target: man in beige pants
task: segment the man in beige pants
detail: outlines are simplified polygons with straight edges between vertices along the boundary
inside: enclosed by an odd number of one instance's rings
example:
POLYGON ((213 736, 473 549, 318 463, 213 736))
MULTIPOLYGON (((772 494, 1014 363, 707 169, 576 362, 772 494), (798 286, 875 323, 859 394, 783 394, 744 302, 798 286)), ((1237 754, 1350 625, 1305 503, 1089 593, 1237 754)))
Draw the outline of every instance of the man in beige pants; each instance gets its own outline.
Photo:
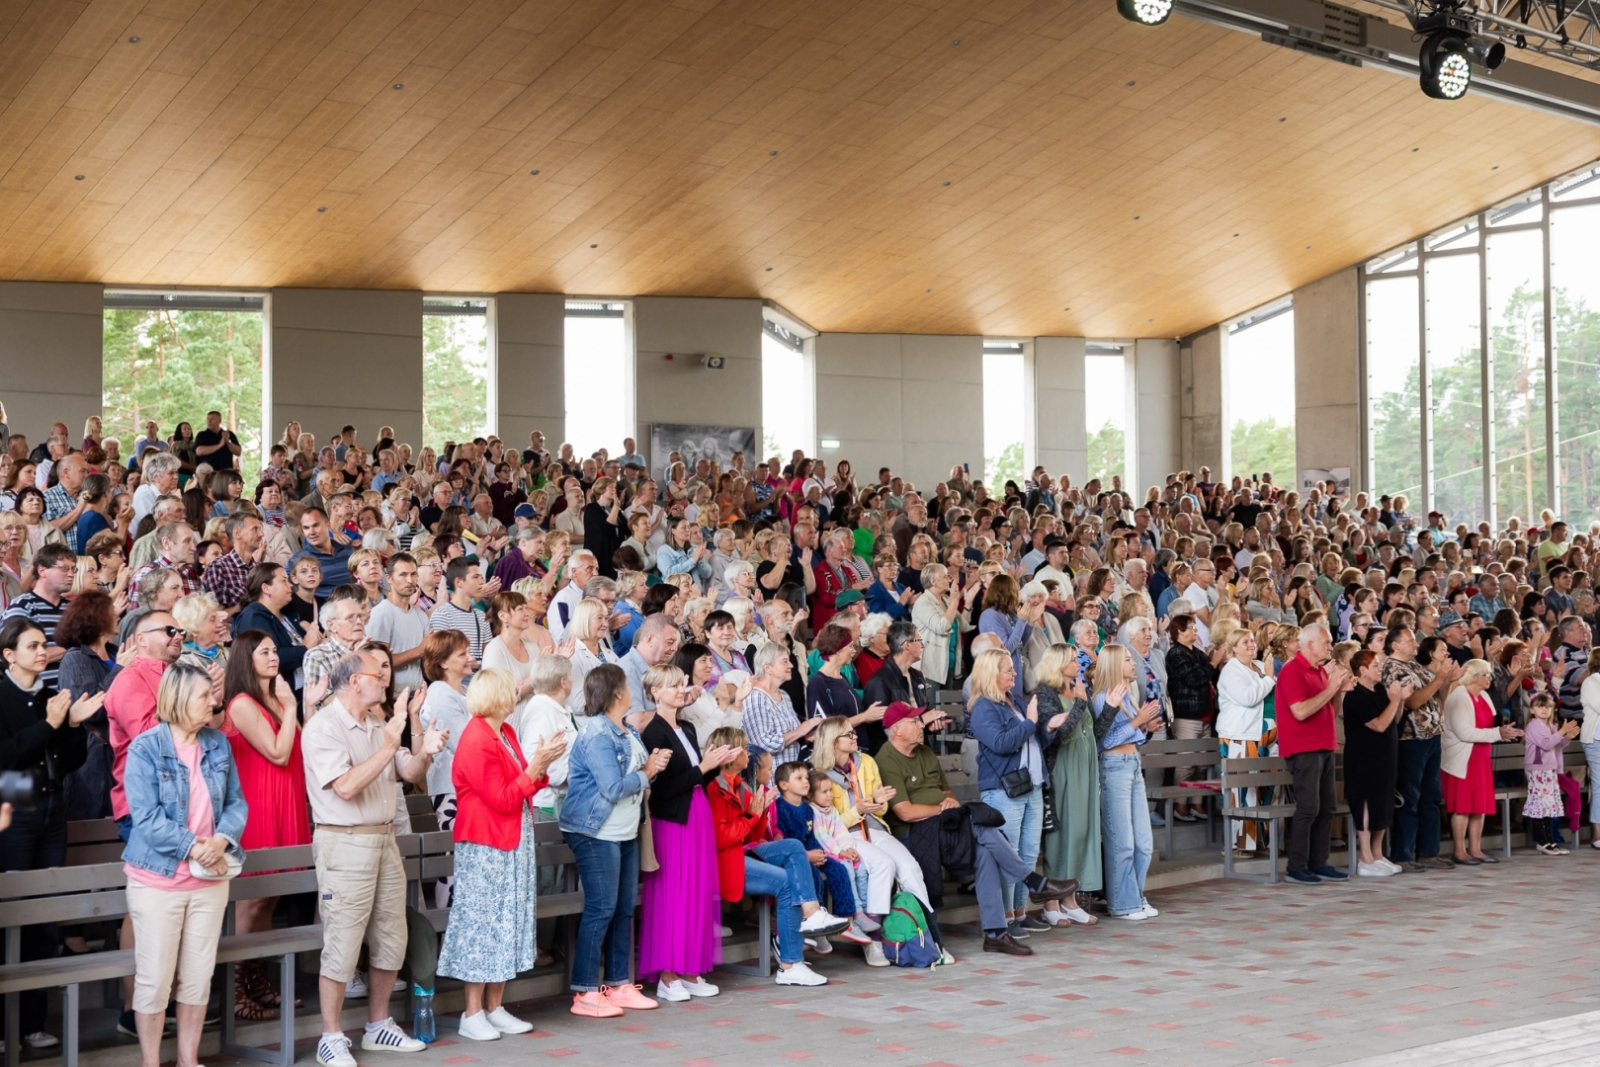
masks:
MULTIPOLYGON (((427 1046, 404 1033, 388 1013, 388 1000, 407 947, 404 869, 392 830, 397 808, 396 776, 411 782, 423 781, 432 757, 444 748, 449 733, 430 729, 417 756, 400 745, 407 714, 402 710, 385 723, 380 708, 385 692, 375 659, 357 651, 338 661, 330 677, 333 698, 306 723, 301 740, 311 812, 315 823, 314 846, 324 940, 318 981, 323 1030, 316 1057, 324 1067, 355 1067, 350 1041, 341 1031, 340 1019, 346 990, 364 941, 370 950, 369 1017, 362 1043, 363 1050, 417 1052, 427 1046)), ((412 702, 408 690, 397 701, 403 710, 412 702)))

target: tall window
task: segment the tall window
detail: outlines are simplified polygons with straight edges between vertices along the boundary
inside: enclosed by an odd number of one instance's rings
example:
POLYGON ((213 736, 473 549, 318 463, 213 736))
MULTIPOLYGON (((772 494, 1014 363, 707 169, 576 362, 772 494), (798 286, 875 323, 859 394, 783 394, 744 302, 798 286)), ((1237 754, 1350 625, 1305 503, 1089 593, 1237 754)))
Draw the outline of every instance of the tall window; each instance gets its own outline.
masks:
POLYGON ((424 386, 423 409, 425 443, 439 449, 446 441, 460 443, 491 432, 493 415, 490 411, 491 353, 489 339, 489 306, 488 301, 444 298, 424 298, 424 386))
MULTIPOLYGON (((1483 478, 1484 453, 1479 268, 1478 251, 1425 257, 1424 263, 1426 352, 1432 425, 1433 508, 1442 511, 1450 522, 1475 522, 1484 517, 1483 478)), ((1427 242, 1428 251, 1479 246, 1476 219, 1427 242)))
POLYGON ((1600 201, 1564 207, 1561 201, 1583 195, 1600 196, 1600 181, 1562 197, 1558 194, 1550 219, 1552 310, 1558 404, 1557 435, 1559 461, 1555 473, 1563 514, 1584 526, 1600 512, 1600 266, 1595 253, 1600 247, 1600 201))
POLYGON ((1294 316, 1292 304, 1286 301, 1245 316, 1228 327, 1225 356, 1226 409, 1230 423, 1230 467, 1223 475, 1273 473, 1277 484, 1292 484, 1295 474, 1295 379, 1294 316))
MULTIPOLYGON (((135 441, 145 433, 144 423, 155 420, 162 440, 170 437, 182 421, 197 433, 205 428, 205 413, 216 409, 241 441, 240 467, 249 470, 264 464, 267 441, 263 428, 263 297, 216 294, 127 292, 107 291, 103 322, 103 433, 119 440, 123 459, 133 458, 135 441)), ((79 427, 69 427, 76 441, 81 440, 79 427)))
POLYGON ((1414 245, 1368 266, 1366 290, 1365 358, 1367 378, 1368 485, 1380 492, 1406 495, 1410 501, 1422 503, 1420 391, 1419 287, 1414 245))
POLYGON ((1025 395, 1024 374, 1024 343, 1011 341, 985 341, 983 351, 983 376, 985 483, 993 495, 1000 496, 1007 479, 1022 485, 1025 477, 1024 438, 1025 424, 1019 416, 1025 395))
MULTIPOLYGON (((1543 236, 1539 229, 1498 232, 1491 229, 1486 240, 1486 295, 1491 363, 1495 511, 1494 521, 1498 526, 1514 515, 1531 525, 1546 498, 1546 401, 1543 236)), ((1543 205, 1535 195, 1536 210, 1507 214, 1508 219, 1537 222, 1543 205)), ((1490 212, 1491 227, 1497 214, 1490 212)))
POLYGON ((1125 478, 1127 472, 1126 405, 1127 392, 1126 365, 1122 345, 1108 342, 1089 342, 1085 363, 1085 390, 1087 441, 1087 470, 1089 479, 1100 478, 1109 488, 1112 478, 1125 478))
POLYGON ((623 439, 635 435, 633 388, 635 379, 628 305, 619 302, 569 301, 566 307, 565 327, 566 437, 580 458, 605 447, 612 455, 620 455, 623 439))
POLYGON ((798 448, 808 455, 815 455, 815 396, 814 365, 802 338, 776 322, 763 319, 762 354, 763 430, 762 455, 751 460, 788 456, 798 448))

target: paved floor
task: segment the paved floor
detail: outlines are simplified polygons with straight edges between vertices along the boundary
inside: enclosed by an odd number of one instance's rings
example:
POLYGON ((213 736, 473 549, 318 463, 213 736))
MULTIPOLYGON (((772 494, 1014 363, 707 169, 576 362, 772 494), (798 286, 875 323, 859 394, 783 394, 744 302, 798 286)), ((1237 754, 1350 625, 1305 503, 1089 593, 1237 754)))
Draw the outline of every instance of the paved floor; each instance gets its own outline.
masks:
MULTIPOLYGON (((595 1065, 766 1065, 782 1061, 889 1065, 1152 1062, 1166 1065, 1399 1063, 1574 1064, 1600 1060, 1600 985, 1595 964, 1600 955, 1600 852, 1586 847, 1565 858, 1542 858, 1525 851, 1502 865, 1313 887, 1212 882, 1151 894, 1162 915, 1143 924, 1103 921, 1098 927, 1034 935, 1032 959, 984 955, 974 937, 951 938, 959 965, 932 971, 868 970, 844 948, 815 966, 834 981, 822 989, 786 989, 761 981, 721 974, 722 997, 611 1020, 577 1020, 558 999, 521 1005, 518 1012, 538 1025, 534 1035, 487 1044, 454 1040, 455 1018, 440 1018, 440 1043, 408 1062, 509 1067, 547 1056, 580 1067, 595 1065)), ((386 1067, 393 1057, 368 1055, 363 1064, 386 1067)))

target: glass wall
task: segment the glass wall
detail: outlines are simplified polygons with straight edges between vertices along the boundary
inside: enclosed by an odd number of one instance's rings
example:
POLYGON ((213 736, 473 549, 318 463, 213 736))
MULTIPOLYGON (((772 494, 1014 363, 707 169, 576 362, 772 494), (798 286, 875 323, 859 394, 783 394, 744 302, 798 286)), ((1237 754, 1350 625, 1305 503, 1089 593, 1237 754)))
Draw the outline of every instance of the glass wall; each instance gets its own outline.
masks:
POLYGON ((993 495, 1002 496, 1001 490, 1009 479, 1022 487, 1026 475, 1024 455, 1024 425, 1017 415, 1025 392, 1024 348, 1021 342, 986 341, 984 345, 983 370, 985 483, 993 495))
POLYGON ((564 344, 566 436, 578 456, 587 457, 603 447, 613 455, 620 455, 623 439, 635 435, 633 394, 634 370, 627 305, 619 302, 569 301, 566 308, 564 344), (620 383, 621 388, 594 388, 596 382, 620 383))
POLYGON ((1600 255, 1600 167, 1592 167, 1498 205, 1370 262, 1364 267, 1368 485, 1380 493, 1405 493, 1413 514, 1441 510, 1450 525, 1488 520, 1499 528, 1512 516, 1532 525, 1547 509, 1583 527, 1600 516, 1600 255))
POLYGON ((1221 473, 1224 481, 1236 474, 1252 476, 1272 471, 1278 484, 1289 484, 1295 472, 1295 381, 1294 312, 1291 304, 1280 304, 1241 318, 1228 327, 1224 351, 1225 410, 1230 427, 1229 463, 1221 473))
POLYGON ((764 320, 762 344, 763 442, 760 459, 767 459, 777 456, 787 459, 796 448, 808 456, 815 454, 815 381, 811 357, 806 354, 804 340, 770 320, 764 320))
POLYGON ((1122 478, 1127 471, 1126 411, 1127 384, 1126 379, 1126 362, 1120 344, 1089 342, 1085 363, 1085 393, 1088 460, 1087 471, 1089 479, 1100 478, 1109 489, 1112 478, 1122 478))
POLYGON ((489 398, 491 363, 488 322, 489 306, 486 300, 425 298, 423 325, 424 351, 423 442, 441 451, 446 444, 467 442, 492 431, 489 398))

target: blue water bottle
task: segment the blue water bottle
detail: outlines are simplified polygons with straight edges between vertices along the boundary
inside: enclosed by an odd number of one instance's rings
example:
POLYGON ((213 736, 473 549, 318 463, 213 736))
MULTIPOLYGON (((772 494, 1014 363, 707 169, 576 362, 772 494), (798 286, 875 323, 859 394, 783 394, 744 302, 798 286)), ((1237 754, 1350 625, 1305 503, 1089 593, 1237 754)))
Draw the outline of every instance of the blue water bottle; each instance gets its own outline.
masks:
POLYGON ((436 1023, 433 1002, 435 993, 431 990, 425 990, 419 986, 413 986, 414 1007, 413 1030, 416 1039, 431 1045, 436 1039, 436 1023))

